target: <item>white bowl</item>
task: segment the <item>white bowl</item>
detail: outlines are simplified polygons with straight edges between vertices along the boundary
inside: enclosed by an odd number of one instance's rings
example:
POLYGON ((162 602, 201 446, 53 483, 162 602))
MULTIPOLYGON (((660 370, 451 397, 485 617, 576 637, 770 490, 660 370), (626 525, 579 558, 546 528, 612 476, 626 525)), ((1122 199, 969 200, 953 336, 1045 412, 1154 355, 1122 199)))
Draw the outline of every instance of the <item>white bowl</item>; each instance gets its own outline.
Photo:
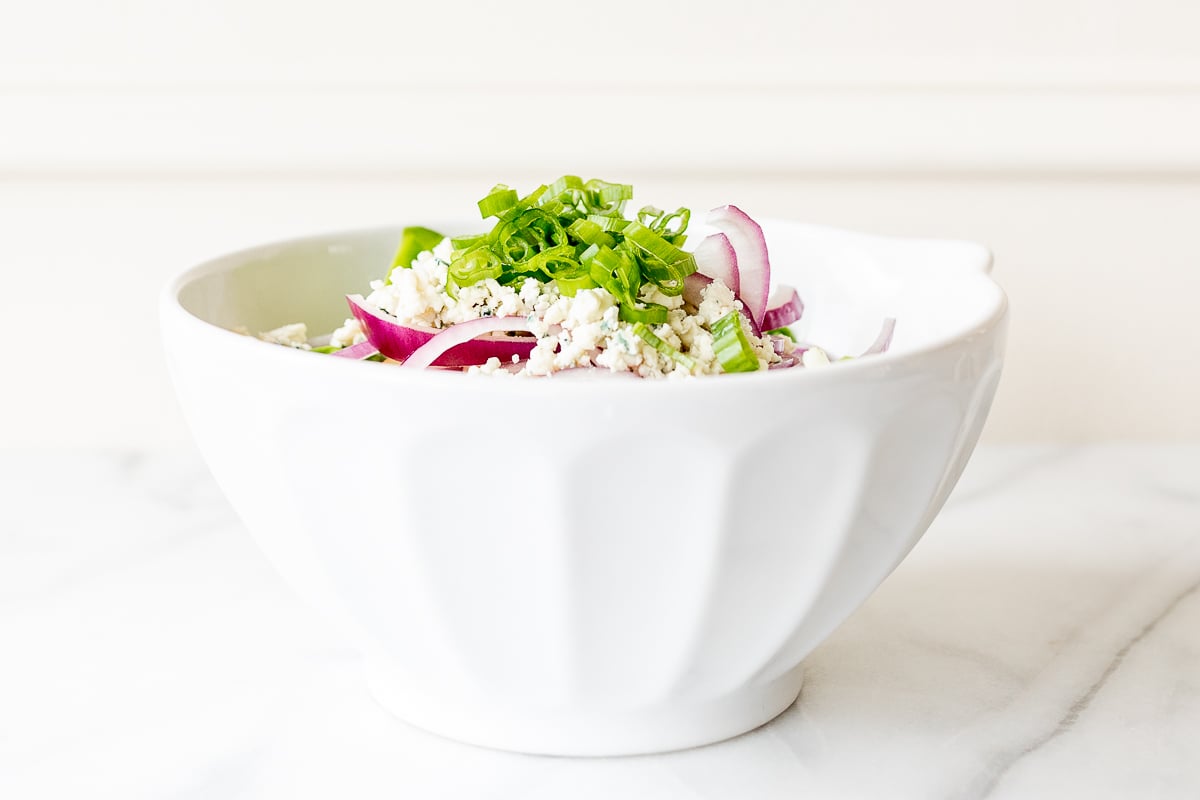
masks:
POLYGON ((923 534, 956 482, 977 440, 1000 376, 1006 320, 1006 297, 987 274, 991 256, 980 246, 961 242, 882 238, 787 222, 764 222, 777 281, 797 285, 807 307, 798 333, 839 353, 859 352, 871 342, 884 315, 899 319, 891 353, 825 367, 679 380, 503 379, 354 362, 273 346, 227 331, 239 325, 259 330, 304 320, 314 332, 332 329, 349 315, 342 298, 383 273, 399 237, 398 228, 338 233, 282 242, 229 255, 190 269, 166 288, 161 305, 165 344, 180 401, 211 470, 262 549, 299 593, 340 622, 364 651, 370 688, 381 703, 405 721, 454 739, 504 749, 550 754, 603 755, 662 751, 713 742, 759 726, 790 706, 801 688, 801 661, 881 583, 923 534))

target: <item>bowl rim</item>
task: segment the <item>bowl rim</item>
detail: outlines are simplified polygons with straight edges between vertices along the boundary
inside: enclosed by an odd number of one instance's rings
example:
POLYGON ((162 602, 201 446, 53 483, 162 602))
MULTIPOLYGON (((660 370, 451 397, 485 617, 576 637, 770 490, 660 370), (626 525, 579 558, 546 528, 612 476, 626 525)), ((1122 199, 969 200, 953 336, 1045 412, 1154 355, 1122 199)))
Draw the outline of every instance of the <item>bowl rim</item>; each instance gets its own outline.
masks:
MULTIPOLYGON (((764 217, 758 220, 766 226, 785 225, 802 227, 816 233, 878 244, 897 243, 942 247, 957 246, 974 258, 962 266, 961 281, 979 281, 991 295, 987 309, 968 326, 908 350, 838 363, 834 369, 791 369, 739 373, 734 380, 708 380, 719 376, 699 376, 702 380, 616 380, 600 384, 612 391, 623 391, 617 386, 651 384, 659 391, 686 391, 693 394, 701 384, 708 391, 742 386, 751 391, 765 380, 776 386, 792 381, 839 381, 911 366, 939 354, 966 347, 1004 327, 1008 313, 1008 296, 990 274, 993 261, 992 253, 981 244, 961 239, 883 235, 788 219, 764 217)), ((465 374, 456 370, 365 369, 363 363, 339 358, 313 359, 308 352, 287 347, 267 346, 257 339, 204 320, 184 308, 179 298, 185 287, 213 273, 225 272, 256 256, 286 247, 393 233, 398 236, 404 225, 388 224, 327 231, 273 240, 229 251, 190 266, 167 281, 159 295, 160 331, 171 325, 181 326, 215 347, 252 348, 261 358, 276 359, 280 366, 306 364, 308 368, 344 370, 357 368, 360 379, 379 379, 404 385, 411 383, 450 388, 465 374)), ((592 380, 562 379, 552 375, 532 383, 557 385, 561 391, 595 392, 599 386, 592 380)), ((471 391, 507 391, 504 387, 531 385, 529 380, 507 380, 486 376, 488 380, 471 380, 471 391)), ((460 220, 445 227, 462 225, 460 220)), ((644 392, 650 389, 644 386, 636 391, 644 392)))

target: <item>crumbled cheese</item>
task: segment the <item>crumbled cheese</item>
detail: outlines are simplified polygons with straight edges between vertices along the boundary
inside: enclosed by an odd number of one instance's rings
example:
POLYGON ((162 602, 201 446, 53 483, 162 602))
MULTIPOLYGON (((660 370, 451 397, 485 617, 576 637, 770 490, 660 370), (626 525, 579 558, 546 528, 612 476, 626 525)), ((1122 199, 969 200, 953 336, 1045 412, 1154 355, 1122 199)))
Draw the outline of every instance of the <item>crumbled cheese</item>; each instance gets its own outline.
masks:
POLYGON ((805 368, 828 365, 831 363, 827 353, 819 347, 810 347, 802 354, 802 363, 805 368))
POLYGON ((307 327, 305 323, 294 323, 282 326, 260 334, 258 338, 269 343, 287 346, 297 349, 309 350, 312 348, 308 343, 307 327))
POLYGON ((366 337, 357 319, 353 318, 349 318, 344 321, 343 325, 335 330, 331 335, 329 344, 335 347, 343 348, 366 341, 366 337))

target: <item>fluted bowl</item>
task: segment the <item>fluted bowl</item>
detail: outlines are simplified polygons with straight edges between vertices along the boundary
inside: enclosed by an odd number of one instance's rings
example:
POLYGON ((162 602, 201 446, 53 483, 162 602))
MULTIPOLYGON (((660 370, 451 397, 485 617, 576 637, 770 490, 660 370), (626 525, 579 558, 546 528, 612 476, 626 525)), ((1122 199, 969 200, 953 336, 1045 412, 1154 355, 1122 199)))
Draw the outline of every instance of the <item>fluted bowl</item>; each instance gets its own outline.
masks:
POLYGON ((296 320, 327 331, 347 317, 343 294, 359 291, 389 263, 400 229, 365 230, 285 241, 225 256, 190 269, 168 286, 161 301, 164 342, 180 402, 212 472, 263 551, 298 592, 345 627, 363 652, 370 689, 384 706, 413 725, 468 743, 547 754, 606 755, 670 750, 720 740, 759 726, 794 702, 802 685, 802 660, 879 585, 916 543, 952 490, 976 442, 1001 374, 1006 298, 989 276, 988 251, 965 242, 882 238, 783 221, 764 222, 776 281, 797 285, 807 307, 797 332, 837 353, 859 352, 872 342, 883 316, 898 318, 891 353, 828 366, 678 380, 512 379, 353 362, 265 344, 228 329, 266 330, 296 320))

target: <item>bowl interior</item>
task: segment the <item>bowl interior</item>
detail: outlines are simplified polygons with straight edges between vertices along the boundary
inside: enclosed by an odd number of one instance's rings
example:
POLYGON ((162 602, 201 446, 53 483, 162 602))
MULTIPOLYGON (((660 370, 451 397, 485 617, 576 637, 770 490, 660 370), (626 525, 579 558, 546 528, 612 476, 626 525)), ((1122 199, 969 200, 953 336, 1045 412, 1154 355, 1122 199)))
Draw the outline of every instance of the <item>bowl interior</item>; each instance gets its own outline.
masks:
MULTIPOLYGON (((763 224, 771 256, 774 286, 783 283, 796 286, 806 306, 803 318, 793 329, 801 340, 823 345, 837 355, 858 354, 874 340, 884 316, 898 319, 892 350, 899 353, 919 349, 961 336, 986 323, 1004 305, 1001 291, 986 275, 992 259, 984 248, 967 242, 880 237, 791 222, 767 220, 763 224)), ((311 336, 330 331, 349 316, 343 295, 369 292, 369 281, 383 277, 391 263, 401 228, 391 227, 308 237, 234 253, 201 266, 183 276, 173 290, 183 308, 199 319, 230 330, 243 326, 254 333, 292 322, 307 322, 311 336)), ((478 223, 441 226, 452 233, 477 229, 478 223)), ((693 242, 708 232, 701 226, 693 231, 693 242)))

